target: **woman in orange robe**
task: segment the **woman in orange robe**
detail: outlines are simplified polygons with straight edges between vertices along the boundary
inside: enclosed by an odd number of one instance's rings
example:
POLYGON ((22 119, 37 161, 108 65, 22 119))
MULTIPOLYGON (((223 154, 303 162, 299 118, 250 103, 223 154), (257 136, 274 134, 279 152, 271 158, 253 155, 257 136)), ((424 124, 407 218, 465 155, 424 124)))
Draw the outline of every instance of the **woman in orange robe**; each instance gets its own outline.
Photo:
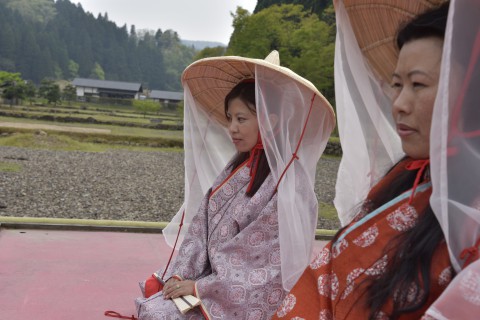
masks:
MULTIPOLYGON (((426 176, 416 188, 414 197, 411 196, 413 190, 408 190, 384 205, 364 215, 360 213, 355 220, 338 234, 334 240, 327 244, 311 263, 277 311, 275 319, 369 319, 372 308, 367 303, 372 278, 394 279, 396 261, 402 257, 395 256, 397 248, 406 243, 414 244, 425 240, 422 233, 415 234, 414 227, 420 225, 427 229, 435 218, 431 212, 425 212, 428 207, 431 193, 431 183, 426 176)), ((423 257, 411 256, 404 258, 409 262, 403 262, 403 267, 413 269, 418 260, 423 264, 434 261, 427 276, 418 275, 420 279, 409 279, 397 288, 392 286, 389 294, 374 319, 389 319, 393 309, 394 297, 401 297, 409 303, 422 301, 423 306, 415 311, 406 314, 398 319, 419 319, 431 303, 440 295, 452 278, 452 269, 446 245, 440 230, 433 236, 439 244, 433 252, 425 252, 423 257), (429 281, 429 295, 425 298, 423 286, 424 281, 429 281), (420 281, 420 287, 415 281, 420 281)), ((372 205, 375 198, 382 194, 404 175, 415 173, 415 167, 418 162, 410 158, 402 161, 371 190, 363 212, 370 211, 366 208, 372 205)), ((403 248, 402 253, 408 255, 410 248, 403 248)))
MULTIPOLYGON (((399 53, 398 60, 391 79, 392 114, 397 133, 400 138, 404 156, 370 191, 352 220, 347 223, 314 259, 278 309, 273 319, 419 319, 450 282, 454 274, 444 236, 441 228, 428 202, 432 191, 429 170, 429 157, 430 129, 433 109, 439 81, 442 51, 448 11, 448 3, 420 15, 401 28, 396 38, 399 53)), ((363 7, 357 2, 357 7, 352 6, 350 10, 368 10, 367 4, 363 7)), ((377 122, 369 119, 372 123, 370 127, 365 127, 364 131, 372 130, 378 126, 377 122)), ((370 60, 372 68, 383 62, 370 60)), ((382 70, 376 69, 377 75, 381 78, 382 70)), ((360 29, 362 25, 355 25, 351 25, 360 29)), ((339 31, 344 26, 340 22, 339 31)), ((342 116, 338 110, 340 123, 342 116)), ((374 17, 380 20, 387 17, 374 17)), ((361 104, 360 100, 353 103, 361 104)))

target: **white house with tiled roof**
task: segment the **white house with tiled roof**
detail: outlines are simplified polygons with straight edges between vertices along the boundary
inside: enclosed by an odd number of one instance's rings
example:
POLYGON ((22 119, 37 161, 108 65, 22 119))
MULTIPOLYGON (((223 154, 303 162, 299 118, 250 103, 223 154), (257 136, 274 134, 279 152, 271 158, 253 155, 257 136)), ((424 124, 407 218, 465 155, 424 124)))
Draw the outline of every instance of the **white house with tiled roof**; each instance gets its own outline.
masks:
POLYGON ((101 80, 95 79, 75 78, 71 84, 76 88, 77 97, 83 97, 87 96, 100 97, 118 98, 127 99, 139 99, 142 93, 143 89, 141 83, 136 83, 115 81, 101 80))

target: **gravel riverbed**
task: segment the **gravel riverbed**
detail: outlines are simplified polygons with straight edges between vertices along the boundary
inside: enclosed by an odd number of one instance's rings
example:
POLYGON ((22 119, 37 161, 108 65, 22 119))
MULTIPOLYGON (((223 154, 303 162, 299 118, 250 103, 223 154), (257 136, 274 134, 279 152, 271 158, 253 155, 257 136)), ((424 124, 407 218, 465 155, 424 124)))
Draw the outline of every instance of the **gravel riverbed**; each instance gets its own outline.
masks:
MULTIPOLYGON (((0 162, 18 164, 22 168, 17 172, 0 172, 0 216, 6 216, 124 220, 141 221, 169 221, 182 204, 184 192, 184 179, 183 152, 138 152, 118 150, 98 153, 63 151, 38 150, 10 147, 0 147, 0 162)), ((320 159, 317 170, 316 191, 319 201, 331 204, 333 200, 336 176, 340 159, 320 159)), ((319 219, 318 228, 334 229, 339 226, 338 222, 319 219)))

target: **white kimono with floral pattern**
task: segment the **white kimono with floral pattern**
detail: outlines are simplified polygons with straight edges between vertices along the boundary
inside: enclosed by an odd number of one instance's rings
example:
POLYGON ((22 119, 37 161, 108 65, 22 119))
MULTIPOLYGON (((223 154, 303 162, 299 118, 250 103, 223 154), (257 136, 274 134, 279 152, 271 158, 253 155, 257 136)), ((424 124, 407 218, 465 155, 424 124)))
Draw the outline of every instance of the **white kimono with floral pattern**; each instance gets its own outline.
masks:
POLYGON ((191 224, 174 263, 170 266, 165 279, 177 274, 182 278, 196 281, 195 292, 203 304, 182 315, 171 300, 165 300, 160 292, 148 298, 138 298, 136 302, 139 320, 154 319, 270 319, 286 294, 282 286, 278 234, 277 204, 276 183, 270 174, 253 197, 246 196, 245 191, 250 180, 249 168, 245 165, 231 175, 229 170, 224 170, 217 179, 212 188, 207 194, 191 224))

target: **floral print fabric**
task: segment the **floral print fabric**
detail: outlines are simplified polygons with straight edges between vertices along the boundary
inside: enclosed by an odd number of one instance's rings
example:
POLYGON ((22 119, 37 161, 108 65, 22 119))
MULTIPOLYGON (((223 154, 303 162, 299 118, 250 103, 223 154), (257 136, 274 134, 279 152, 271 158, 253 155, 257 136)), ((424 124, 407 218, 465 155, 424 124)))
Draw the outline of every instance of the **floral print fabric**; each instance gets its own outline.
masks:
MULTIPOLYGON (((403 194, 389 203, 370 213, 358 216, 350 225, 345 228, 335 241, 328 243, 320 253, 315 257, 298 282, 284 300, 273 319, 368 319, 370 311, 365 302, 365 289, 369 278, 380 275, 385 271, 392 256, 390 252, 385 250, 397 236, 413 227, 416 223, 418 217, 428 205, 431 189, 428 184, 423 184, 417 188, 413 201, 408 205, 409 193, 403 194)), ((428 307, 440 294, 451 280, 452 270, 446 245, 443 241, 434 254, 434 260, 431 281, 430 295, 425 308, 399 319, 419 319, 428 307)), ((380 192, 390 184, 405 168, 410 160, 405 160, 397 165, 369 194, 369 198, 373 198, 375 192, 380 192)), ((393 299, 382 308, 382 312, 376 315, 378 319, 389 319, 388 314, 392 311, 393 299)), ((423 290, 412 285, 407 299, 414 299, 416 290, 423 290)), ((392 299, 397 295, 392 292, 392 299)))
POLYGON ((182 315, 171 300, 164 300, 161 292, 146 299, 141 297, 136 300, 139 318, 143 320, 150 319, 270 319, 286 295, 282 285, 280 267, 280 250, 278 240, 277 197, 275 192, 276 184, 270 174, 253 197, 244 195, 250 178, 248 167, 244 166, 229 176, 229 171, 224 171, 214 184, 213 189, 204 199, 179 250, 178 256, 167 273, 166 278, 177 275, 184 279, 196 280, 196 295, 202 301, 202 305, 182 315))

